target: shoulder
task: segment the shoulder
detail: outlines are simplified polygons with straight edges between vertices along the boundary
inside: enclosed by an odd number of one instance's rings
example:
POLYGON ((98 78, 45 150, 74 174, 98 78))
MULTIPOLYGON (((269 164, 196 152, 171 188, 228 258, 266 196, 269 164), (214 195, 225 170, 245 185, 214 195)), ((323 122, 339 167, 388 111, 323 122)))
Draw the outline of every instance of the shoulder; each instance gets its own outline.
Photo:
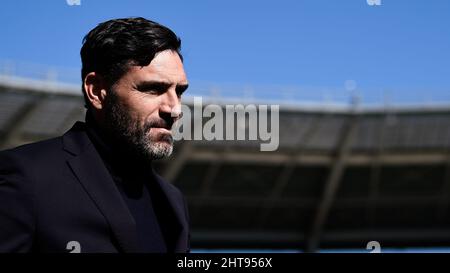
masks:
POLYGON ((41 141, 23 145, 8 150, 0 151, 0 177, 7 177, 20 176, 29 180, 46 180, 49 175, 57 173, 55 170, 61 170, 62 164, 66 164, 66 159, 71 156, 67 151, 67 147, 78 147, 87 143, 84 130, 83 123, 77 122, 73 127, 62 136, 57 137, 41 141))
POLYGON ((65 150, 65 146, 68 144, 76 143, 78 139, 82 139, 81 134, 85 133, 82 124, 76 123, 73 127, 62 136, 57 137, 41 141, 23 145, 11 149, 5 150, 0 152, 0 170, 8 166, 12 166, 21 167, 27 170, 32 170, 34 169, 41 172, 48 168, 64 161, 64 160, 68 155, 65 150))
POLYGON ((0 170, 9 167, 31 167, 35 166, 37 167, 47 162, 57 160, 61 156, 62 146, 62 141, 61 137, 51 139, 47 140, 24 145, 11 149, 5 150, 0 152, 0 170))

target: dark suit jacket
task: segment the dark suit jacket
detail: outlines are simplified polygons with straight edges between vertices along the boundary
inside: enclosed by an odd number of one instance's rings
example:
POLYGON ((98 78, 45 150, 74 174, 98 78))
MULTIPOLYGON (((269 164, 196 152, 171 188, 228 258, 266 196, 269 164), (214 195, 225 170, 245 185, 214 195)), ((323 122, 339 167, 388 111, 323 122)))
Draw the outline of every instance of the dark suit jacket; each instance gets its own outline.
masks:
MULTIPOLYGON (((0 152, 0 252, 68 252, 76 247, 82 252, 139 252, 135 222, 102 160, 87 134, 85 124, 78 121, 67 133, 60 137, 0 152)), ((153 172, 160 189, 167 202, 168 213, 172 213, 174 221, 169 249, 172 252, 189 252, 190 244, 189 222, 186 202, 180 191, 153 172)))

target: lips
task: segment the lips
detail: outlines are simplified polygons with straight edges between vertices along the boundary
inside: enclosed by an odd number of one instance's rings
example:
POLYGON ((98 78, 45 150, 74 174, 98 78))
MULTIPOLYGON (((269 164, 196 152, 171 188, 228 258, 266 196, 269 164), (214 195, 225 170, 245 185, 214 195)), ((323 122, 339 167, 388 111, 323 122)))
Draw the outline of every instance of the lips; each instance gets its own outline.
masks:
POLYGON ((172 135, 172 131, 171 130, 172 124, 163 120, 157 120, 148 124, 147 127, 148 132, 152 131, 158 134, 172 135))
POLYGON ((170 129, 169 129, 165 127, 154 127, 151 129, 155 129, 164 131, 171 132, 170 129))
POLYGON ((151 128, 165 129, 170 130, 172 126, 170 125, 166 122, 157 122, 153 124, 151 124, 151 128))
POLYGON ((153 133, 151 134, 154 142, 168 142, 166 143, 171 144, 173 143, 173 139, 172 132, 169 130, 165 128, 159 127, 155 127, 151 128, 154 129, 153 133))

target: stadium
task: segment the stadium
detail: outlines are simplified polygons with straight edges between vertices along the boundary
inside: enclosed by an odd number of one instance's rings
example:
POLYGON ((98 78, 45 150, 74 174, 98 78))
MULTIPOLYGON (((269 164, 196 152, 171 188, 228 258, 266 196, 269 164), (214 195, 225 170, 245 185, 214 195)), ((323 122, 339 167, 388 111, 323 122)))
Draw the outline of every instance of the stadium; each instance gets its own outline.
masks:
MULTIPOLYGON (((245 95, 230 97, 217 95, 214 90, 205 90, 194 85, 183 102, 192 108, 192 97, 197 94, 207 101, 224 106, 231 103, 280 104, 279 122, 280 132, 278 150, 271 152, 259 152, 259 141, 214 141, 198 140, 177 142, 171 159, 155 163, 159 173, 183 192, 188 200, 192 227, 191 242, 193 251, 227 250, 232 251, 291 251, 295 252, 352 251, 368 252, 366 245, 372 241, 378 242, 382 249, 436 249, 450 246, 450 103, 409 105, 383 104, 363 105, 355 99, 348 103, 305 103, 300 100, 253 99, 245 95)), ((78 120, 84 120, 85 110, 79 85, 54 77, 46 70, 47 79, 26 73, 28 68, 13 72, 4 68, 0 80, 0 146, 2 150, 24 144, 61 135, 78 120)))

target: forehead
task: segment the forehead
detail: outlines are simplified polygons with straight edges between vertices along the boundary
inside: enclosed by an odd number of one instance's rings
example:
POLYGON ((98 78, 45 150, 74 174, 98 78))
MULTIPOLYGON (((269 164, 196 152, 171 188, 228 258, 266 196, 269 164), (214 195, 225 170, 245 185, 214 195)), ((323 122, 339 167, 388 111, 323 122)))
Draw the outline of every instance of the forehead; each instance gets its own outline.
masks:
POLYGON ((161 52, 157 53, 149 65, 141 67, 142 66, 131 66, 129 70, 126 74, 134 80, 147 80, 162 81, 181 84, 180 83, 187 84, 187 78, 184 69, 183 64, 179 56, 175 51, 170 50, 166 50, 161 52))

